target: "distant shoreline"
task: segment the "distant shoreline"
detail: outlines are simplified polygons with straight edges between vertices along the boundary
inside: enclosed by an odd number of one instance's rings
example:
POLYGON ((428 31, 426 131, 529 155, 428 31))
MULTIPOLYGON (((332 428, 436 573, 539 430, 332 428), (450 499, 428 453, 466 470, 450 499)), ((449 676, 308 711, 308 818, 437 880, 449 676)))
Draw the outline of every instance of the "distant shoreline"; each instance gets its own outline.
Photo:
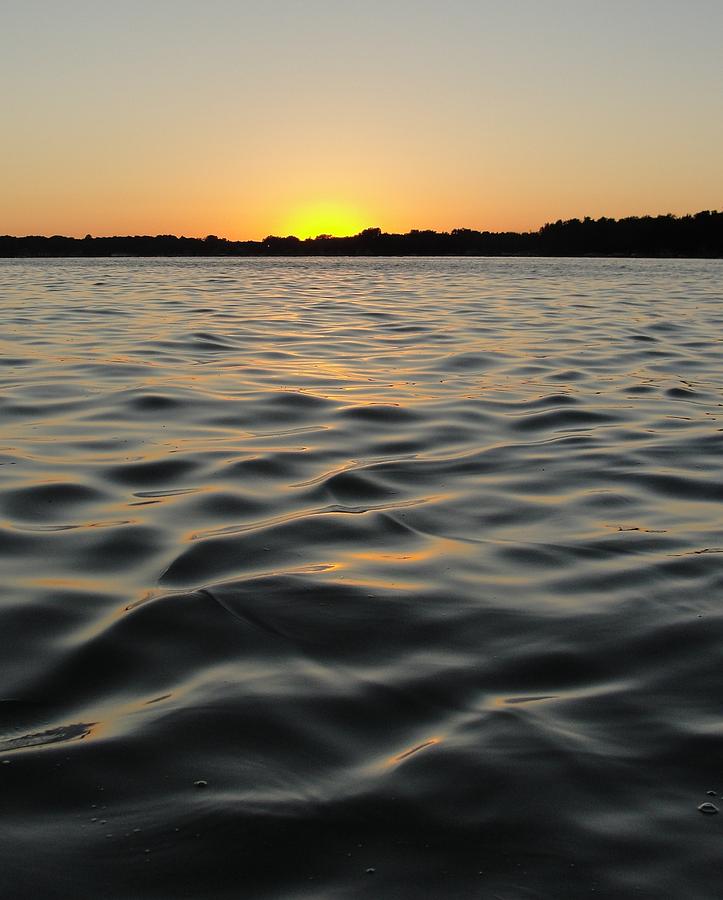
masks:
POLYGON ((0 236, 0 258, 49 258, 244 257, 426 257, 430 256, 604 258, 723 258, 723 212, 707 210, 684 216, 666 215, 622 218, 573 219, 546 224, 536 232, 492 232, 461 228, 445 232, 414 229, 404 234, 386 233, 377 228, 369 228, 353 236, 339 237, 324 235, 303 240, 293 236, 269 236, 260 241, 233 241, 213 235, 202 238, 178 237, 174 235, 148 235, 76 238, 57 235, 0 236))
POLYGON ((124 260, 146 259, 151 260, 199 260, 220 259, 233 260, 256 259, 498 259, 513 259, 626 260, 723 260, 723 255, 701 254, 531 254, 516 253, 502 254, 467 253, 309 253, 294 253, 222 254, 41 254, 0 254, 0 259, 31 260, 71 259, 76 260, 103 260, 107 259, 124 260))

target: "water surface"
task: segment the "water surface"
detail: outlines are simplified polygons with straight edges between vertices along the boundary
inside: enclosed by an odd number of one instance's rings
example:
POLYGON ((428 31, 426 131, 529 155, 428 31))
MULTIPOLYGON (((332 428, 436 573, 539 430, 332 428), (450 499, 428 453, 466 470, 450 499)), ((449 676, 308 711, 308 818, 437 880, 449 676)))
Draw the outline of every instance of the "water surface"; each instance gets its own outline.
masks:
POLYGON ((0 659, 0 891, 7 897, 451 898, 714 897, 721 892, 723 817, 697 811, 723 794, 723 264, 717 261, 421 259, 233 260, 0 260, 0 659))

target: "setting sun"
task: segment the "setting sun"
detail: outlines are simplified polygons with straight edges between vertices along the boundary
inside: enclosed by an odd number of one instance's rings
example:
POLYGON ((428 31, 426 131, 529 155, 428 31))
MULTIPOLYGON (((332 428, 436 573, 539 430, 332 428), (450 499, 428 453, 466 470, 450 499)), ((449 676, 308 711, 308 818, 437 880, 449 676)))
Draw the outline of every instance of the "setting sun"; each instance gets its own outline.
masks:
POLYGON ((302 239, 311 238, 324 234, 339 237, 354 235, 369 226, 369 222, 364 220, 358 210, 348 205, 332 202, 318 202, 297 208, 285 221, 283 230, 285 234, 294 235, 302 239))

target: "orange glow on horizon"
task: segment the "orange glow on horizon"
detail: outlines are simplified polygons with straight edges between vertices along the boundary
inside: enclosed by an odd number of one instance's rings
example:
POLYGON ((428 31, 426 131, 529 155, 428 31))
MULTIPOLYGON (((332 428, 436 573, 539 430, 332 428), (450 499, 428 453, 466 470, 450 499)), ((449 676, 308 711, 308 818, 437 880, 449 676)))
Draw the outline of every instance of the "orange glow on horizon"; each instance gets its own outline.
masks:
POLYGON ((722 3, 708 0, 679 3, 526 3, 523 15, 515 4, 459 2, 453 16, 444 4, 318 2, 323 14, 309 15, 308 4, 285 0, 270 4, 130 1, 126 3, 16 3, 3 6, 0 53, 10 90, 3 108, 3 165, 0 171, 0 233, 10 235, 173 235, 202 238, 210 234, 241 241, 280 236, 352 235, 371 226, 393 233, 423 230, 533 231, 558 219, 684 214, 717 207, 723 191, 719 149, 723 140, 723 117, 713 114, 720 107, 722 3))

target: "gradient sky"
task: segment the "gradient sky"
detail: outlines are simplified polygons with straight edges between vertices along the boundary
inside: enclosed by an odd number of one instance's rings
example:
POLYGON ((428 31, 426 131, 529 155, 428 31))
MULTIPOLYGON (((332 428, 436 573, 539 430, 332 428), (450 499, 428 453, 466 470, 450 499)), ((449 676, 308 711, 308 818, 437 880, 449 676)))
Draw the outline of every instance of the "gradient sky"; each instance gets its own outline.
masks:
POLYGON ((534 229, 555 218, 693 211, 723 206, 723 0, 497 0, 253 0, 0 0, 0 148, 0 233, 91 234, 165 233, 260 238, 268 234, 346 232, 377 225, 388 231, 426 228, 534 229))

